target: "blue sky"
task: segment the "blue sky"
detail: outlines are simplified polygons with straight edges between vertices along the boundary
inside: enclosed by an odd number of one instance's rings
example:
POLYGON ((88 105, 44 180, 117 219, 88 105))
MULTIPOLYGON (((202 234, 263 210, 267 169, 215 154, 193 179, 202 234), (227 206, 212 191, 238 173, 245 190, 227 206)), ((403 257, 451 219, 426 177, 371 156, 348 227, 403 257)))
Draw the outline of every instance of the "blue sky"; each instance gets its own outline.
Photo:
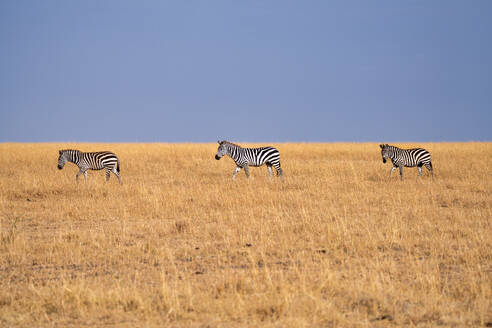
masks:
POLYGON ((129 1, 0 1, 0 142, 214 142, 218 139, 257 142, 301 142, 492 141, 492 1, 129 1))

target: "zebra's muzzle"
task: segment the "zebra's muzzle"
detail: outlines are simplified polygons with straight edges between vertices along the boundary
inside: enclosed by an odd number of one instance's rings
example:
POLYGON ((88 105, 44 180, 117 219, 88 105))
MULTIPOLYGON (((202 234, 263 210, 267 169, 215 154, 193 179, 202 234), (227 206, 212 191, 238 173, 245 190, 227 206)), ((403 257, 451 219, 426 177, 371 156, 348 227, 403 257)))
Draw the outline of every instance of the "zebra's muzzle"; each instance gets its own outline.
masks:
POLYGON ((386 163, 386 158, 381 159, 383 160, 383 163, 386 163))
POLYGON ((218 160, 220 160, 221 156, 220 158, 218 155, 215 155, 215 159, 218 160))
POLYGON ((58 164, 58 168, 60 171, 63 167, 59 165, 58 164))

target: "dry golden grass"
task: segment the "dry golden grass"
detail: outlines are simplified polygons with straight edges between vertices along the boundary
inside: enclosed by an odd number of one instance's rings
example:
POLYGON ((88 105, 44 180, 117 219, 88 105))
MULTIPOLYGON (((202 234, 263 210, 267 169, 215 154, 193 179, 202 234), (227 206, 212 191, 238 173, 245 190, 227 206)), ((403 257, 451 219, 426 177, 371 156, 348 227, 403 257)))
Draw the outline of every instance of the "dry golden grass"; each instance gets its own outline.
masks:
POLYGON ((405 168, 403 182, 395 173, 391 180, 387 177, 392 164, 383 165, 378 144, 274 144, 280 151, 284 178, 269 180, 266 167, 252 168, 250 181, 241 171, 234 183, 231 178, 235 165, 230 158, 215 161, 216 144, 0 144, 0 326, 136 326, 217 327, 260 326, 296 327, 427 326, 492 326, 492 143, 434 143, 402 146, 422 146, 431 152, 435 171, 434 180, 424 168, 424 177, 417 179, 417 169, 405 168), (89 171, 89 180, 75 183, 76 167, 69 162, 61 172, 57 168, 58 148, 76 148, 85 151, 112 150, 121 160, 122 187, 114 176, 106 183, 103 171, 89 171))

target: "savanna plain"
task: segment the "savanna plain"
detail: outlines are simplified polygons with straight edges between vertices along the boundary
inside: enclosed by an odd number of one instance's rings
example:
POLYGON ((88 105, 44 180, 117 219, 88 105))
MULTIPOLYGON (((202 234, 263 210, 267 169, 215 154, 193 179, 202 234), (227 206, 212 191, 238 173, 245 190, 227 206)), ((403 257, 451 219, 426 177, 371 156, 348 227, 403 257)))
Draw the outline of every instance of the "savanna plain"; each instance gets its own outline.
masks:
POLYGON ((430 150, 435 171, 433 179, 424 167, 423 177, 417 178, 417 168, 405 168, 402 182, 397 171, 389 178, 390 162, 383 165, 379 145, 374 143, 271 144, 279 149, 284 177, 269 179, 266 167, 250 168, 251 177, 248 181, 243 171, 232 181, 235 165, 228 156, 216 162, 217 144, 20 144, 2 143, 0 147, 0 327, 158 326, 173 327, 287 327, 492 326, 492 143, 451 143, 395 144, 404 147, 420 146, 430 150), (89 171, 87 182, 82 175, 78 184, 75 180, 76 166, 68 162, 62 171, 57 170, 58 149, 75 148, 84 151, 112 150, 120 157, 122 186, 114 176, 106 183, 103 171, 89 171))

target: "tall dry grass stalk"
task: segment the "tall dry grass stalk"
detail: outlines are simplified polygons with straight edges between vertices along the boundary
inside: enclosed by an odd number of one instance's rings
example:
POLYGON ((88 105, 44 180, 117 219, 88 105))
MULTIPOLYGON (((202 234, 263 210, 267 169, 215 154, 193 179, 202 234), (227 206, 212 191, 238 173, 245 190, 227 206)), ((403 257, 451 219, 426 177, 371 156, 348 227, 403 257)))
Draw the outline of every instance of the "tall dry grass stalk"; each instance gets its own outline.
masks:
POLYGON ((427 171, 419 180, 416 169, 405 168, 403 182, 396 173, 391 181, 388 176, 391 164, 383 165, 378 144, 274 144, 280 151, 284 178, 269 180, 266 167, 252 168, 250 181, 241 171, 234 183, 231 178, 235 166, 231 159, 214 160, 217 144, 0 144, 0 326, 72 326, 95 325, 142 326, 276 326, 286 327, 375 326, 492 325, 492 175, 492 143, 434 143, 420 145, 431 151, 435 172, 433 181, 427 171), (106 184, 103 171, 89 171, 89 180, 75 183, 76 166, 68 163, 62 171, 57 171, 58 148, 76 148, 85 151, 112 150, 120 157, 123 186, 113 176, 106 184))

